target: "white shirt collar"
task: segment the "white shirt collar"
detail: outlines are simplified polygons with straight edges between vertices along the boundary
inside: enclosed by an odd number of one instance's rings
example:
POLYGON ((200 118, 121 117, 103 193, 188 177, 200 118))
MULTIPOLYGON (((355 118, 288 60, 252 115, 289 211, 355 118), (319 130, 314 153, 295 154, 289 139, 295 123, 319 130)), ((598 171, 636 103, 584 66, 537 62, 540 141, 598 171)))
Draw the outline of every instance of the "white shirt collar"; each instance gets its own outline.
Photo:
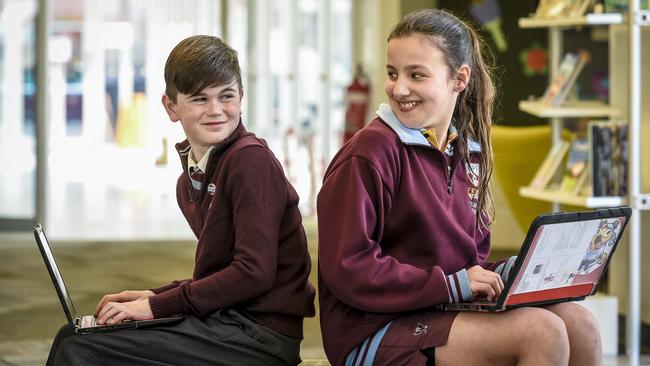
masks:
POLYGON ((193 167, 196 166, 203 172, 207 171, 206 170, 211 150, 215 147, 211 145, 202 157, 199 162, 196 162, 193 158, 192 150, 190 149, 189 153, 188 154, 188 169, 191 173, 193 167))

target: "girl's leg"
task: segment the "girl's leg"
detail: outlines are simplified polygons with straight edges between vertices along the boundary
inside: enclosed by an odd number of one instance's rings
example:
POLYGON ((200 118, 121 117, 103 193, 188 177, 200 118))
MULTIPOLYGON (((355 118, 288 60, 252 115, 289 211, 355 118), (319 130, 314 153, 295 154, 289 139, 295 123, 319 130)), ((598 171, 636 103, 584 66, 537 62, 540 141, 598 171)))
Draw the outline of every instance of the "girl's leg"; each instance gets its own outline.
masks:
POLYGON ((436 366, 457 365, 510 365, 559 366, 568 365, 570 354, 570 348, 569 337, 563 319, 551 311, 541 308, 530 308, 516 309, 501 313, 467 313, 461 312, 454 321, 446 344, 435 349, 436 366))
POLYGON ((545 307, 561 318, 565 324, 569 338, 570 348, 570 366, 580 366, 584 365, 593 366, 600 366, 602 363, 602 347, 598 325, 597 321, 591 312, 579 304, 571 303, 561 303, 545 307))

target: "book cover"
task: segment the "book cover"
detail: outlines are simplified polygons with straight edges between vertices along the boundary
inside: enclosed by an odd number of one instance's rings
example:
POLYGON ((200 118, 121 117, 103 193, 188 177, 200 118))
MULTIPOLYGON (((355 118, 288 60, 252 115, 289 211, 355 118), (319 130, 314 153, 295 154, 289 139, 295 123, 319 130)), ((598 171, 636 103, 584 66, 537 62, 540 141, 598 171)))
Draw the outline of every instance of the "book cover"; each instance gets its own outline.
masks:
POLYGON ((607 123, 599 122, 593 122, 589 124, 589 133, 591 144, 591 149, 590 164, 592 168, 591 181, 592 179, 592 192, 594 197, 603 196, 608 196, 610 178, 610 174, 612 167, 611 138, 611 130, 604 127, 607 123))
POLYGON ((566 141, 562 141, 552 147, 530 183, 530 187, 541 190, 547 187, 559 168, 570 146, 570 143, 566 141))
POLYGON ((574 87, 577 79, 584 67, 591 59, 590 53, 584 50, 578 51, 578 57, 577 62, 569 77, 566 81, 562 86, 559 93, 555 97, 551 102, 551 106, 558 106, 562 105, 571 91, 574 87))
POLYGON ((593 196, 622 196, 627 195, 628 153, 628 143, 627 137, 628 129, 626 124, 622 123, 597 121, 589 123, 590 154, 591 178, 593 196))
POLYGON ((565 169, 565 173, 562 180, 560 189, 578 195, 584 185, 587 174, 587 169, 589 158, 589 153, 590 149, 588 139, 584 138, 578 138, 571 142, 571 145, 569 150, 565 169))
POLYGON ((573 7, 576 0, 540 0, 536 9, 535 13, 535 17, 544 18, 552 18, 561 16, 567 14, 569 10, 573 7))
POLYGON ((626 196, 628 192, 627 181, 628 183, 628 128, 627 124, 617 124, 615 127, 615 132, 613 154, 613 160, 616 167, 617 176, 615 182, 614 195, 619 196, 626 196))
POLYGON ((566 53, 563 58, 558 67, 557 73, 547 88, 542 97, 542 101, 544 104, 551 105, 556 96, 560 94, 564 85, 570 77, 578 62, 578 56, 573 53, 566 53))
POLYGON ((561 105, 566 99, 569 93, 573 88, 578 77, 584 67, 591 59, 590 53, 584 50, 580 50, 577 54, 571 53, 567 53, 559 66, 557 75, 547 89, 542 97, 542 101, 547 105, 556 107, 561 105))
POLYGON ((572 17, 577 17, 584 16, 588 9, 592 8, 594 4, 594 0, 578 0, 574 1, 573 6, 570 8, 568 16, 572 17))

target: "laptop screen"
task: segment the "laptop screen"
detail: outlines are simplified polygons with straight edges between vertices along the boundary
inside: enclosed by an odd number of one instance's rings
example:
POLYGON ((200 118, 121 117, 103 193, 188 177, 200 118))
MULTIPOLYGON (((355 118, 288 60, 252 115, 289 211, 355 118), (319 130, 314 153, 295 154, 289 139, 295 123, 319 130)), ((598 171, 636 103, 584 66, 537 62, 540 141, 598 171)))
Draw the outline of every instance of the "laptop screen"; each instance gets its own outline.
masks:
POLYGON ((572 294, 576 296, 585 296, 590 294, 602 276, 627 220, 627 216, 614 216, 616 217, 598 218, 581 221, 561 222, 544 224, 539 226, 530 244, 524 261, 513 284, 511 294, 522 294, 544 290, 555 289, 572 286, 580 289, 581 294, 572 294))
POLYGON ((39 224, 34 227, 34 234, 41 253, 51 277, 69 322, 74 325, 74 319, 77 315, 64 281, 61 274, 41 225, 39 224))

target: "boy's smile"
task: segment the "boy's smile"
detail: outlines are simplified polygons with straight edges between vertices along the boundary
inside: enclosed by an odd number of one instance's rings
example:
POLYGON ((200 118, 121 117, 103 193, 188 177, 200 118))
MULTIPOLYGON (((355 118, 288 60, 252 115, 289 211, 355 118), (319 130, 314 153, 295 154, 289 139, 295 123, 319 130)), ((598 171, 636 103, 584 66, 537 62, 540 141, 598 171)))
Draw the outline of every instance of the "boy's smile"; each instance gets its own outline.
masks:
POLYGON ((233 80, 231 84, 209 87, 204 89, 195 95, 185 94, 178 92, 175 103, 167 96, 163 95, 163 103, 170 118, 173 122, 180 121, 186 136, 191 146, 194 157, 198 161, 210 146, 218 144, 230 136, 239 124, 241 112, 241 104, 243 93, 239 88, 237 82, 233 80))

